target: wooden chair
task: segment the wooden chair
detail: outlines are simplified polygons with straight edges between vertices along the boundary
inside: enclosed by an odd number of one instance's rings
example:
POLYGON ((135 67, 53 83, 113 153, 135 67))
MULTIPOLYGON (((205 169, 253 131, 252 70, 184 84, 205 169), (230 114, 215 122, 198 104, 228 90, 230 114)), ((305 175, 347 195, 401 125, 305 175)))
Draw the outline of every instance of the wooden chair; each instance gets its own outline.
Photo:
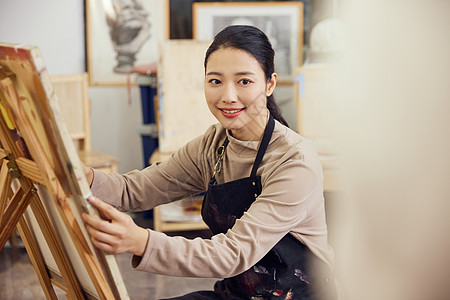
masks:
POLYGON ((56 94, 58 96, 61 108, 63 114, 68 128, 79 154, 80 160, 87 166, 107 172, 117 172, 119 159, 110 155, 96 151, 91 148, 90 108, 90 101, 88 93, 88 77, 87 73, 51 76, 51 80, 56 94))

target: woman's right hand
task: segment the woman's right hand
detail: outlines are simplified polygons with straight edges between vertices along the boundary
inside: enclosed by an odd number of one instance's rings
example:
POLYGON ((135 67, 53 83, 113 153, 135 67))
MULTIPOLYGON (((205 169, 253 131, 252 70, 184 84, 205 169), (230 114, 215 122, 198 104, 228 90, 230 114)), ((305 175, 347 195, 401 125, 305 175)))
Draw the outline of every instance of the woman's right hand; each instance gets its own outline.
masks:
POLYGON ((86 213, 81 214, 87 229, 91 237, 92 243, 99 249, 112 253, 120 253, 129 252, 138 256, 142 256, 146 249, 149 237, 149 231, 135 224, 132 218, 128 215, 117 210, 117 209, 95 197, 91 196, 89 199, 90 204, 97 208, 102 219, 93 216, 86 213))

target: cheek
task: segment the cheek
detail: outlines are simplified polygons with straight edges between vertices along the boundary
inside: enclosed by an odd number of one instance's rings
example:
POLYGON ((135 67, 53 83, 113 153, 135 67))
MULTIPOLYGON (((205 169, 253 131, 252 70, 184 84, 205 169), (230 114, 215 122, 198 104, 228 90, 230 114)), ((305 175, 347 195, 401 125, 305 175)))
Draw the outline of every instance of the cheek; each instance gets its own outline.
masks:
POLYGON ((206 101, 208 104, 208 105, 216 103, 219 96, 217 90, 205 87, 205 95, 206 101))
POLYGON ((255 109, 258 109, 265 106, 266 100, 267 99, 266 95, 263 90, 259 90, 257 91, 253 91, 252 93, 248 93, 245 98, 247 103, 246 104, 251 107, 255 109))
POLYGON ((211 100, 212 98, 210 94, 210 92, 209 94, 206 90, 205 92, 205 96, 206 102, 209 106, 211 104, 212 100, 211 100))
POLYGON ((205 90, 205 95, 206 103, 208 107, 210 110, 215 106, 216 102, 215 100, 216 98, 212 92, 210 90, 206 89, 205 90))

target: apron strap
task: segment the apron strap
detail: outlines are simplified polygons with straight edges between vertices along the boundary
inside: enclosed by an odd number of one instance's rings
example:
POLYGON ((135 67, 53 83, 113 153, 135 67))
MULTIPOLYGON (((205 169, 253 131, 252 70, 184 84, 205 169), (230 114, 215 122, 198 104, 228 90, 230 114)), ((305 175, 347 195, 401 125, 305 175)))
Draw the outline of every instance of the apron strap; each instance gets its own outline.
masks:
POLYGON ((217 153, 217 154, 219 157, 223 155, 226 148, 229 143, 229 140, 227 135, 224 141, 224 142, 221 147, 218 148, 217 153))
POLYGON ((275 122, 271 114, 270 113, 268 123, 265 129, 263 137, 254 163, 253 166, 250 177, 255 177, 256 175, 257 170, 262 160, 271 139, 275 124, 275 122))
POLYGON ((215 177, 217 173, 221 171, 222 163, 223 158, 225 153, 225 150, 229 142, 228 136, 227 135, 222 146, 221 145, 217 151, 217 153, 218 159, 214 167, 213 174, 209 182, 210 185, 214 185, 216 184, 216 180, 215 177))

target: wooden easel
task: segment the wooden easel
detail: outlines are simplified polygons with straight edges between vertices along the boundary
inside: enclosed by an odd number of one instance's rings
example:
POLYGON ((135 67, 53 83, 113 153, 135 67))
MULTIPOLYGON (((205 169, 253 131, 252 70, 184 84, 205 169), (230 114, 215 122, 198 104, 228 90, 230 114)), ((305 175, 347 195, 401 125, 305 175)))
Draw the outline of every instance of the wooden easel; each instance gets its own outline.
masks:
MULTIPOLYGON (((67 192, 69 188, 60 182, 61 174, 55 174, 56 170, 52 166, 37 136, 33 130, 33 126, 26 114, 13 82, 15 74, 5 69, 0 66, 0 91, 2 98, 6 99, 10 113, 14 116, 14 120, 5 119, 5 112, 0 113, 0 247, 1 250, 17 225, 18 229, 47 299, 57 299, 52 284, 62 289, 66 294, 68 299, 84 299, 88 298, 111 299, 128 299, 128 295, 121 279, 117 265, 110 260, 115 258, 93 249, 92 245, 83 233, 76 219, 69 202, 67 192), (87 294, 81 284, 59 237, 37 192, 43 186, 51 197, 87 272, 95 288, 97 295, 87 294), (46 266, 43 256, 24 216, 25 211, 29 206, 33 213, 59 271, 58 276, 54 276, 46 266), (23 146, 19 147, 12 134, 11 123, 14 122, 26 143, 25 152, 23 146)), ((43 93, 43 89, 37 92, 43 93)))
POLYGON ((65 255, 60 242, 49 220, 41 201, 37 196, 33 181, 39 183, 43 183, 42 179, 39 175, 38 168, 34 162, 24 157, 10 137, 3 116, 0 120, 0 140, 1 144, 0 153, 1 168, 0 171, 0 184, 1 182, 0 199, 1 208, 0 215, 1 229, 0 236, 0 248, 3 248, 7 240, 17 225, 18 229, 37 275, 47 299, 57 299, 55 292, 52 286, 53 283, 75 299, 83 299, 83 293, 70 264, 65 255), (36 216, 54 258, 61 273, 63 283, 51 279, 48 273, 41 255, 23 215, 29 205, 36 216), (18 181, 19 187, 14 194, 11 186, 12 180, 18 181))

